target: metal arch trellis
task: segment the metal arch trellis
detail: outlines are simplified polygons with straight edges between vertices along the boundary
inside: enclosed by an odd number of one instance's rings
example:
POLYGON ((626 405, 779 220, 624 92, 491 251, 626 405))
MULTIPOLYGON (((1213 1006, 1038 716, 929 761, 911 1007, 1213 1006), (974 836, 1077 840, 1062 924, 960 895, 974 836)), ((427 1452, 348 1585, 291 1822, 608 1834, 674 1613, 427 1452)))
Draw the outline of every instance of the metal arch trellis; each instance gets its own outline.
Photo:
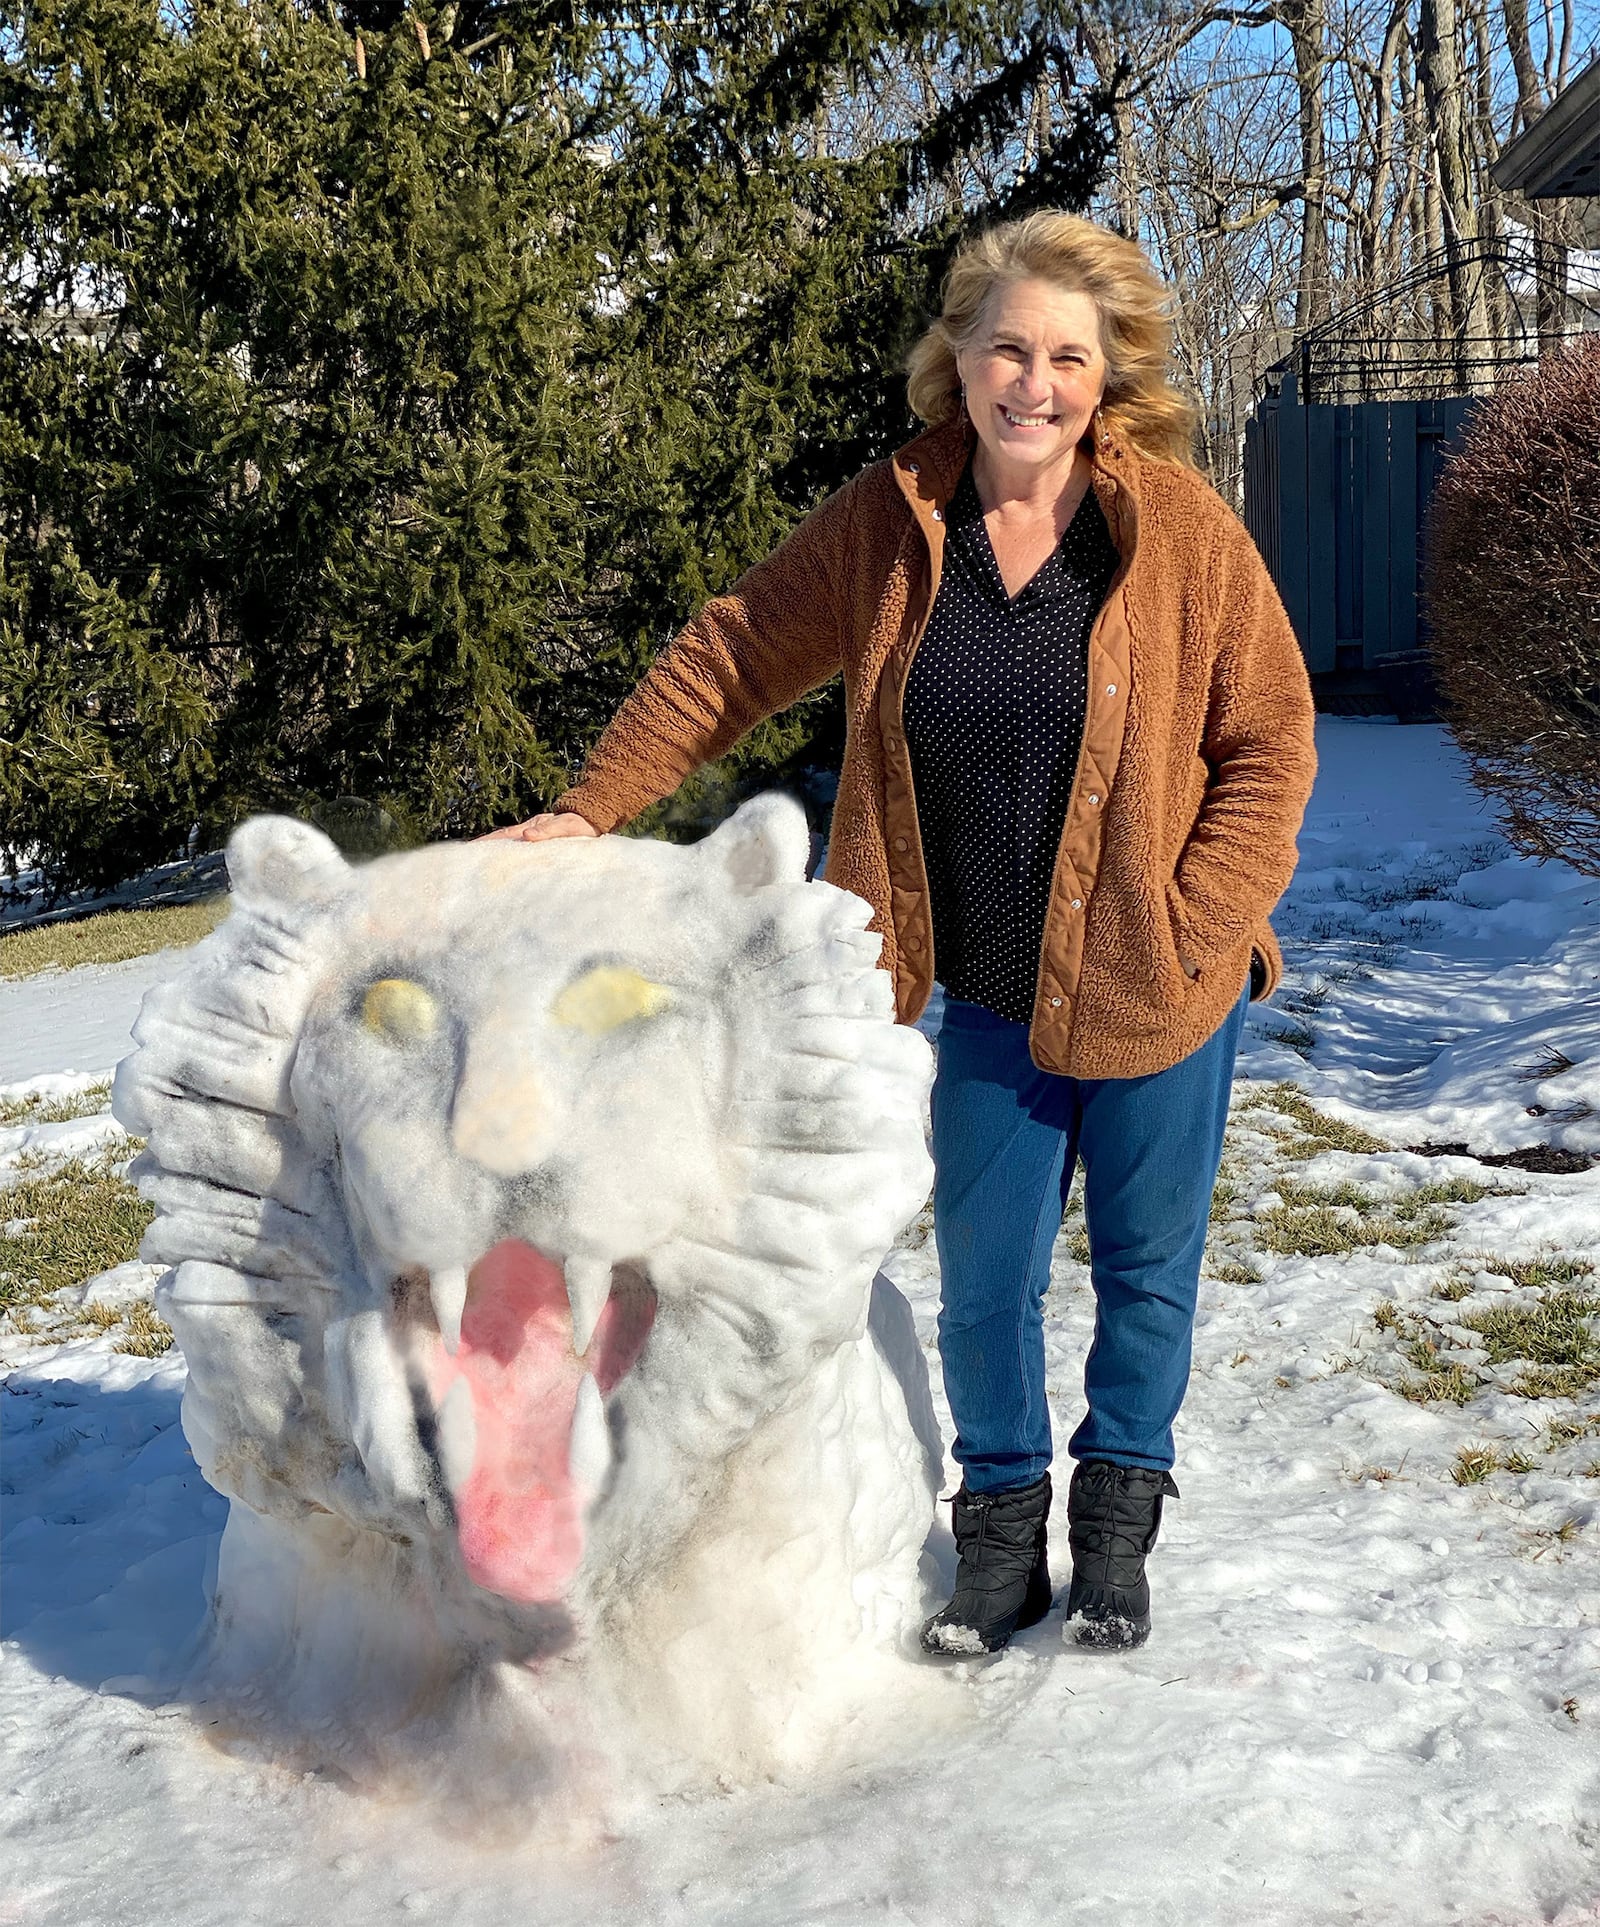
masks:
POLYGON ((1544 256, 1531 237, 1525 240, 1477 241, 1431 252, 1400 277, 1298 337, 1289 353, 1265 370, 1257 385, 1258 400, 1277 396, 1291 377, 1300 404, 1435 399, 1490 393, 1508 370, 1535 362, 1551 340, 1600 323, 1600 259, 1551 250, 1544 256))

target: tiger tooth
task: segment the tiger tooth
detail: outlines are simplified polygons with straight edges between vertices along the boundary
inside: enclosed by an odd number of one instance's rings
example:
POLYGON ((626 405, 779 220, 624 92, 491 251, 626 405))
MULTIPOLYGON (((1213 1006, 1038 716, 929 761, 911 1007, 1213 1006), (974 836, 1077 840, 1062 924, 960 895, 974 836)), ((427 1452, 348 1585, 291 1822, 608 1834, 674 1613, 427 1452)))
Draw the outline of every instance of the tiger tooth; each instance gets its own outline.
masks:
POLYGON ((458 1265, 429 1273, 430 1295, 438 1326, 447 1352, 455 1356, 459 1346, 461 1325, 468 1285, 466 1270, 458 1265))
POLYGON ((610 1467, 612 1453, 610 1432, 599 1387, 593 1375, 585 1373, 579 1385, 569 1445, 569 1474, 587 1504, 601 1490, 610 1467))
POLYGON ((609 1297, 611 1284, 611 1265, 601 1260, 579 1257, 569 1258, 564 1268, 572 1323, 572 1350, 580 1358, 588 1351, 600 1316, 609 1297))
POLYGON ((436 1432, 436 1451, 441 1471, 451 1494, 459 1492, 471 1474, 476 1454, 477 1438, 475 1410, 470 1382, 466 1377, 458 1377, 451 1385, 438 1409, 436 1432))

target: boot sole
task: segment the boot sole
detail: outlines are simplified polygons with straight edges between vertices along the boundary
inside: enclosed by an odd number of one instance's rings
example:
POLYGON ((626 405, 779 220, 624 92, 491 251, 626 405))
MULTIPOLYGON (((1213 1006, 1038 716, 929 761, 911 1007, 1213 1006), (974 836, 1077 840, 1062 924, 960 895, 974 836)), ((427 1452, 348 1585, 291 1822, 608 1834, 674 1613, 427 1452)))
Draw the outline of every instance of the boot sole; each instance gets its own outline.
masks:
POLYGON ((1096 1620, 1081 1620, 1071 1623, 1071 1634, 1074 1645, 1087 1650, 1114 1651, 1136 1649, 1147 1642, 1151 1629, 1151 1622, 1109 1617, 1096 1620))

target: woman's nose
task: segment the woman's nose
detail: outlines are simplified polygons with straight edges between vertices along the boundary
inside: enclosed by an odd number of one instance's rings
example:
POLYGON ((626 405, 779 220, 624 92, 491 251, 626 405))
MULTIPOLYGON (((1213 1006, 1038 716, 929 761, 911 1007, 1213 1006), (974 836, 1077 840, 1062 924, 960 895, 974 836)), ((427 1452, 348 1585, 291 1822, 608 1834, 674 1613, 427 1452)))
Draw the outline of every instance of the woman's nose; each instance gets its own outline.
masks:
POLYGON ((1050 391, 1052 369, 1049 357, 1041 351, 1027 356, 1018 369, 1017 386, 1025 395, 1038 399, 1047 399, 1050 391))

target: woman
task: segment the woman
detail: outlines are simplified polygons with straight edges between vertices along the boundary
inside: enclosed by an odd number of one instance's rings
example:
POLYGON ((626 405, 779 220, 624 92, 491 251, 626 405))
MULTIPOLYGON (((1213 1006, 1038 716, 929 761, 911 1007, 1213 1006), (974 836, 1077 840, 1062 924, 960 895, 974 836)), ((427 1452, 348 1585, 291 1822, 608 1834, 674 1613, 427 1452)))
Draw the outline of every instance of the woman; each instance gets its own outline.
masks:
POLYGON ((934 1090, 935 1226, 944 1288, 938 1335, 964 1481, 952 1504, 959 1563, 954 1596, 922 1633, 932 1652, 992 1651, 1049 1611, 1050 1418, 1045 1404, 1042 1301, 1072 1171, 1081 1159, 1097 1315, 1068 1502, 1074 1636, 1089 1646, 1137 1646, 1151 1624, 1144 1564, 1173 1484, 1172 1425, 1187 1383, 1198 1276, 1245 1002, 1274 988, 1281 965, 1267 919, 1289 878, 1314 767, 1311 694, 1297 644, 1249 535, 1189 464, 1192 410, 1167 382, 1166 293, 1136 245, 1075 216, 1045 211, 978 236, 950 268, 941 313, 911 355, 909 395, 927 431, 847 484, 672 641, 619 712, 555 811, 498 834, 530 838, 607 833, 770 716, 842 670, 849 717, 827 876, 872 903, 903 1022, 917 1019, 938 971, 948 993, 934 1090))

